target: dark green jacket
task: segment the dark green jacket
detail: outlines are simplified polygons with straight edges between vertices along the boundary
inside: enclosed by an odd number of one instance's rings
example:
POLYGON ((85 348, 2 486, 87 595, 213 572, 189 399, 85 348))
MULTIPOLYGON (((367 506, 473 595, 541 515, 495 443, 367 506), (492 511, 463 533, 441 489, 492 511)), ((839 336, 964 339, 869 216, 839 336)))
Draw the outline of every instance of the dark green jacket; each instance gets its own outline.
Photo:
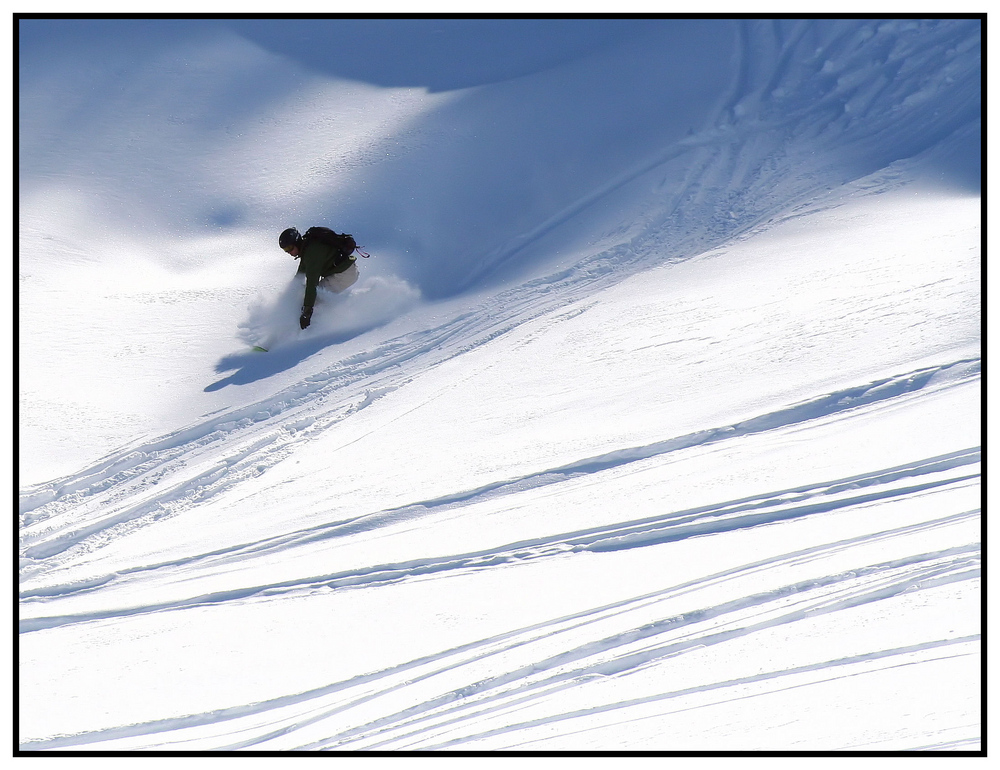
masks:
POLYGON ((313 307, 316 297, 318 283, 323 277, 343 272, 351 267, 357 259, 352 255, 344 258, 339 248, 323 243, 315 239, 303 239, 300 248, 298 274, 304 274, 306 278, 306 287, 303 302, 304 307, 313 307))

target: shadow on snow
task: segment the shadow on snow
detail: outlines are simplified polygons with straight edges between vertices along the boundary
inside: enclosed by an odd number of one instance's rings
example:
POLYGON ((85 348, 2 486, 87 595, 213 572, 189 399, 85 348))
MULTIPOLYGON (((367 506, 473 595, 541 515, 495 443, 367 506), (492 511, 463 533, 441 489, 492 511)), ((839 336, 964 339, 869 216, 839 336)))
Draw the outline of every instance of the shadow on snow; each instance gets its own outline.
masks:
POLYGON ((210 384, 204 388, 204 392, 213 392, 230 385, 245 385, 261 380, 290 369, 328 347, 346 342, 372 329, 367 328, 338 333, 324 333, 313 338, 299 341, 265 352, 261 352, 250 350, 225 356, 214 366, 217 373, 233 371, 230 375, 210 384))

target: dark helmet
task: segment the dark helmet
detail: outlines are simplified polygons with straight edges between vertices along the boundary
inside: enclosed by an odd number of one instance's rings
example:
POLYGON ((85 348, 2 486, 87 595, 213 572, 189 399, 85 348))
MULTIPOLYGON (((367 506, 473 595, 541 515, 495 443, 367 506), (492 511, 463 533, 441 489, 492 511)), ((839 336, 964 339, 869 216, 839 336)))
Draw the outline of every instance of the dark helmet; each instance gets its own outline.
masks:
POLYGON ((301 240, 301 236, 296 228, 292 227, 284 230, 279 237, 279 245, 284 251, 299 244, 301 240))

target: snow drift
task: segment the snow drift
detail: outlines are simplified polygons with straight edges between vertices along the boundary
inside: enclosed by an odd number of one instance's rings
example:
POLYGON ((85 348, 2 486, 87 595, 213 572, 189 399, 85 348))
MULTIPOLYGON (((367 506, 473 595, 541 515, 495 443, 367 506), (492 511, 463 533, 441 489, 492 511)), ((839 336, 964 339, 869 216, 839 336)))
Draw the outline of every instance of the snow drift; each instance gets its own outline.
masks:
POLYGON ((426 21, 20 20, 20 743, 22 750, 978 750, 981 24, 978 19, 426 21), (287 225, 351 231, 372 255, 350 293, 322 297, 309 330, 297 329, 300 284, 275 239, 287 225), (336 38, 378 55, 324 54, 323 42, 336 38))

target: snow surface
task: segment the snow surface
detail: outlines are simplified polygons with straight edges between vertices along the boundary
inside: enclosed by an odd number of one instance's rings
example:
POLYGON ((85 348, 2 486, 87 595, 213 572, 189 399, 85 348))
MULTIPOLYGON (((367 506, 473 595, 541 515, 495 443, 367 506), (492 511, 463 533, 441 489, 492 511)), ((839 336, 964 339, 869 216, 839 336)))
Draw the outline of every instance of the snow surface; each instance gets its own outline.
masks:
POLYGON ((491 21, 300 22, 296 21, 20 21, 19 31, 20 526, 19 743, 21 750, 126 751, 976 751, 980 749, 981 30, 979 20, 491 21), (349 294, 321 294, 313 326, 297 329, 300 284, 275 239, 282 228, 314 223, 353 233, 372 255, 349 294), (342 31, 358 53, 322 55, 318 42, 342 31))

